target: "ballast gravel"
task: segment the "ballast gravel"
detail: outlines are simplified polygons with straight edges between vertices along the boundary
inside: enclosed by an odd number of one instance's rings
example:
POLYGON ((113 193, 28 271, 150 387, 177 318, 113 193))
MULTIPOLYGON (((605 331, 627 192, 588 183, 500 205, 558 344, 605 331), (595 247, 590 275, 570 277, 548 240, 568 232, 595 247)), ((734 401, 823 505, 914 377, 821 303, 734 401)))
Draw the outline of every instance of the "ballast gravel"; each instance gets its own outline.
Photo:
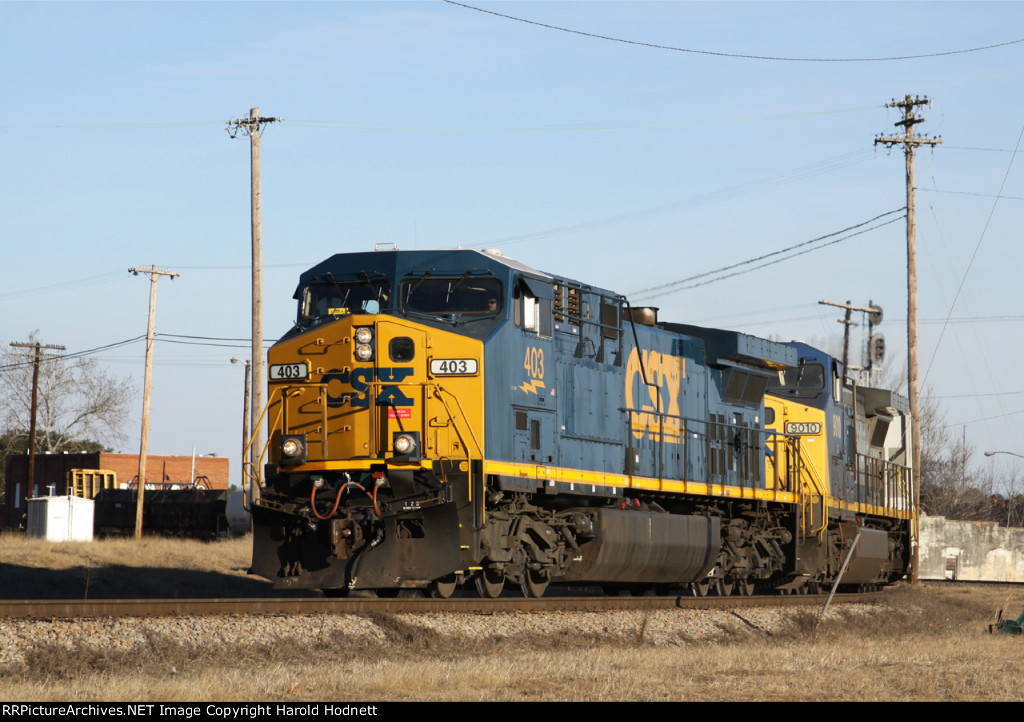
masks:
MULTIPOLYGON (((72 649, 89 647, 127 651, 146 648, 155 636, 189 646, 264 644, 286 641, 312 644, 341 636, 379 641, 383 648, 402 641, 392 641, 387 630, 368 616, 342 614, 278 616, 217 616, 56 620, 0 620, 0 665, 18 665, 26 663, 26 653, 36 647, 53 645, 72 649)), ((713 610, 664 610, 593 612, 548 612, 484 614, 392 614, 388 617, 408 627, 429 630, 439 635, 476 639, 500 639, 520 635, 546 636, 571 634, 639 640, 659 646, 708 641, 737 633, 776 634, 786 630, 797 616, 808 614, 808 607, 778 607, 769 609, 713 610)), ((863 605, 850 605, 828 615, 850 614, 863 605)))

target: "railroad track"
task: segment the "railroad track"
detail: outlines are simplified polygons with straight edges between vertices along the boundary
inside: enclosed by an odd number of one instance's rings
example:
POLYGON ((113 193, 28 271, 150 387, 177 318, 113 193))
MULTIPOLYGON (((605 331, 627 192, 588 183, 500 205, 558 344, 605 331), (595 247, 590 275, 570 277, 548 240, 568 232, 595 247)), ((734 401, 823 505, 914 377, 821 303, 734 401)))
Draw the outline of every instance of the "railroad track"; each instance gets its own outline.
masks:
MULTIPOLYGON (((377 598, 330 599, 314 598, 212 599, 123 599, 101 600, 0 600, 0 618, 43 619, 73 619, 115 617, 149 617, 227 615, 271 615, 400 613, 470 613, 477 614, 514 612, 603 611, 649 609, 726 609, 787 606, 823 606, 828 595, 792 596, 765 595, 745 597, 738 596, 701 598, 664 596, 636 597, 554 597, 530 599, 509 596, 497 599, 484 599, 473 597, 444 599, 398 598, 387 599, 377 598)), ((873 601, 881 598, 883 592, 837 595, 832 604, 873 601)))

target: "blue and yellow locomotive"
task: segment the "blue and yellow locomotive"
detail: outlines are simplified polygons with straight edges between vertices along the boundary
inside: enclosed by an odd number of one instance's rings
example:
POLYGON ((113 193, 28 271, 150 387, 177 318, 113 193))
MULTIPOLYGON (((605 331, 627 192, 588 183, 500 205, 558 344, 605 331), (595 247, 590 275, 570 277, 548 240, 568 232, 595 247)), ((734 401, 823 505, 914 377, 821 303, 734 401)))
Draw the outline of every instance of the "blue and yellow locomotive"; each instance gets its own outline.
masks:
POLYGON ((655 308, 632 309, 624 296, 529 268, 496 251, 382 251, 335 255, 300 276, 296 325, 269 351, 268 454, 263 483, 252 505, 254 532, 253 571, 283 587, 323 589, 328 595, 423 590, 444 598, 471 582, 483 597, 497 597, 508 582, 540 597, 551 583, 599 585, 608 590, 686 589, 698 594, 752 593, 755 588, 805 592, 834 579, 848 550, 854 549, 844 584, 883 584, 903 574, 909 559, 913 514, 908 499, 905 403, 893 393, 850 386, 836 361, 805 345, 776 343, 740 333, 658 322, 655 308))

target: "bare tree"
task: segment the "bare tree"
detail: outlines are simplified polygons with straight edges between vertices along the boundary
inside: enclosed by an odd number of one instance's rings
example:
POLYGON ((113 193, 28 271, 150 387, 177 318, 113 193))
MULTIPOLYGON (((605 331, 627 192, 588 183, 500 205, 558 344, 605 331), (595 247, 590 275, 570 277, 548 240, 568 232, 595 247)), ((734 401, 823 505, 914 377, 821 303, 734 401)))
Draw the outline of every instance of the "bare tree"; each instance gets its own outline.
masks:
MULTIPOLYGON (((36 452, 76 451, 89 444, 112 445, 123 442, 126 438, 122 427, 130 415, 133 393, 131 379, 114 376, 92 359, 80 358, 68 359, 58 358, 41 361, 39 369, 36 422, 36 452)), ((17 354, 5 344, 0 354, 0 433, 5 434, 14 445, 22 430, 26 436, 30 425, 33 360, 17 354)), ((30 339, 34 343, 38 333, 32 333, 30 339)))
POLYGON ((980 521, 991 519, 993 512, 993 480, 979 473, 972 465, 975 448, 960 428, 947 425, 945 413, 928 389, 922 396, 921 411, 921 439, 922 445, 920 477, 921 481, 921 506, 925 513, 958 520, 980 521))

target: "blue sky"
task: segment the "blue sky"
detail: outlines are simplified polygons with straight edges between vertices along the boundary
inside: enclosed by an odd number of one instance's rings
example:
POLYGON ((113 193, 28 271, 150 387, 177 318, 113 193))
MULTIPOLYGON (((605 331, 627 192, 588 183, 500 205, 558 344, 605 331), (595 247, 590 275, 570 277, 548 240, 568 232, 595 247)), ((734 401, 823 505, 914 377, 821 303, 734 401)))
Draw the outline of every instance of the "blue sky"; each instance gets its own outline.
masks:
MULTIPOLYGON (((529 265, 630 295, 838 231, 904 206, 903 154, 873 149, 874 136, 898 132, 885 102, 910 92, 935 99, 918 131, 943 137, 944 145, 917 156, 921 373, 953 423, 980 447, 1024 452, 1024 382, 1016 372, 1024 320, 1020 279, 1024 178, 1012 152, 1024 127, 1020 81, 1024 43, 936 57, 870 62, 790 62, 682 52, 589 37, 515 21, 442 2, 0 3, 0 55, 4 116, 0 123, 0 225, 7 262, 0 266, 0 341, 20 341, 37 328, 41 339, 77 352, 145 334, 148 281, 128 274, 127 267, 158 264, 182 275, 159 283, 157 333, 233 339, 249 337, 249 155, 247 138, 230 139, 224 125, 254 107, 285 120, 266 129, 262 139, 265 336, 274 339, 289 328, 297 274, 330 254, 395 242, 400 248, 495 247, 529 265), (941 331, 961 282, 952 322, 941 331)), ((650 44, 731 54, 815 58, 872 58, 941 53, 1020 40, 1024 9, 1021 3, 486 2, 477 7, 558 27, 650 44)), ((668 320, 739 329, 766 337, 836 342, 838 311, 817 305, 821 299, 883 305, 889 354, 897 371, 905 354, 905 226, 898 222, 782 263, 652 300, 668 320)), ((150 452, 237 454, 243 373, 230 357, 249 355, 243 342, 217 341, 225 346, 171 344, 157 343, 150 452)), ((134 377, 141 392, 123 451, 138 450, 144 346, 137 343, 95 356, 115 373, 134 377)))

